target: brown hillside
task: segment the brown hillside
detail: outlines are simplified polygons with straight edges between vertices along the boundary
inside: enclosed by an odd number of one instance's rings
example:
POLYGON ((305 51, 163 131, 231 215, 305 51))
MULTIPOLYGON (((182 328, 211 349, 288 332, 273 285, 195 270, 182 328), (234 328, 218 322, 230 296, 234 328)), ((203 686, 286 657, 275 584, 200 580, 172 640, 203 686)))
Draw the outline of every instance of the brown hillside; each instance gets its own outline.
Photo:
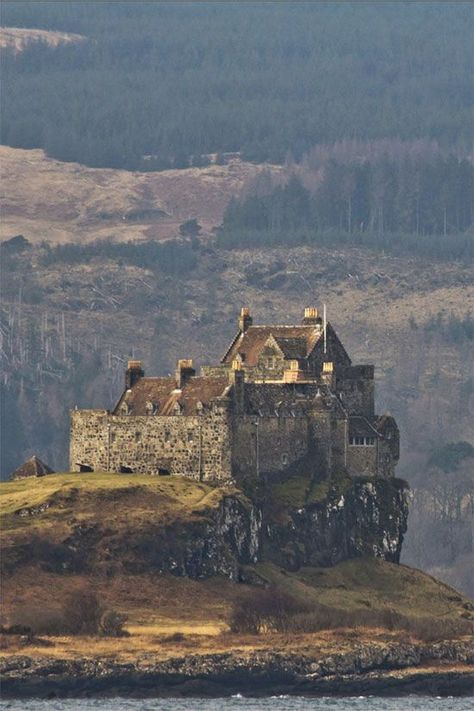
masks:
POLYGON ((197 218, 205 233, 220 224, 226 206, 231 197, 239 193, 245 183, 266 169, 275 172, 282 170, 276 166, 259 166, 234 159, 225 165, 145 173, 130 172, 124 170, 87 168, 76 163, 65 163, 46 157, 42 150, 24 150, 0 146, 0 165, 3 184, 2 211, 0 238, 7 239, 19 233, 36 242, 47 240, 52 242, 83 241, 110 238, 122 240, 146 238, 151 239, 165 239, 177 235, 179 225, 187 219, 197 218))

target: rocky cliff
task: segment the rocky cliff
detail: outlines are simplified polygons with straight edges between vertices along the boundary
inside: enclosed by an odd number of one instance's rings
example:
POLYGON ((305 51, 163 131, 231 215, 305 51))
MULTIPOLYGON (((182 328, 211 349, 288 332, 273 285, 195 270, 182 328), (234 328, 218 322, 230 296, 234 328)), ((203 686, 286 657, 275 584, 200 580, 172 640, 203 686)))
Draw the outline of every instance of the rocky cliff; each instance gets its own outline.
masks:
POLYGON ((265 528, 266 554, 271 560, 291 570, 295 570, 304 565, 320 566, 333 565, 343 560, 364 556, 372 556, 399 563, 403 538, 407 528, 408 507, 407 500, 407 485, 401 480, 367 479, 355 479, 345 486, 332 488, 321 501, 296 508, 290 506, 284 516, 268 522, 265 528))
POLYGON ((18 493, 18 506, 14 498, 6 523, 7 531, 3 561, 6 571, 34 562, 54 573, 100 573, 111 575, 121 571, 131 574, 166 573, 198 579, 220 575, 238 581, 241 566, 267 560, 292 571, 306 565, 331 565, 350 558, 368 556, 398 562, 407 519, 406 486, 399 480, 356 480, 345 483, 344 487, 331 488, 322 500, 297 507, 287 506, 276 513, 264 498, 256 504, 236 488, 213 488, 188 480, 171 481, 150 477, 126 477, 119 475, 53 475, 41 480, 32 480, 4 485, 18 493), (34 505, 24 507, 21 494, 34 488, 37 499, 34 505))

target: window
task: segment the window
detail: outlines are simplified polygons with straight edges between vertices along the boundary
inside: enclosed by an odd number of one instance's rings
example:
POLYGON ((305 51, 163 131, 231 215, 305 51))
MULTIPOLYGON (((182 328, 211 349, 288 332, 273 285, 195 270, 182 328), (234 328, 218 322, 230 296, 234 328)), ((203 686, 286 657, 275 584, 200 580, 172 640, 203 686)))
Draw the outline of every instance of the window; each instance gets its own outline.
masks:
POLYGON ((352 446, 375 446, 375 437, 353 436, 349 438, 349 444, 352 446))
POLYGON ((165 436, 164 434, 165 442, 169 442, 171 438, 171 435, 169 431, 165 431, 165 436))
POLYGON ((187 435, 187 441, 191 443, 192 441, 193 443, 193 432, 192 430, 188 430, 187 435))
POLYGON ((135 433, 135 441, 138 442, 141 440, 141 432, 137 431, 135 433))
POLYGON ((288 463, 288 455, 287 453, 283 453, 281 457, 281 461, 283 465, 289 464, 288 463))

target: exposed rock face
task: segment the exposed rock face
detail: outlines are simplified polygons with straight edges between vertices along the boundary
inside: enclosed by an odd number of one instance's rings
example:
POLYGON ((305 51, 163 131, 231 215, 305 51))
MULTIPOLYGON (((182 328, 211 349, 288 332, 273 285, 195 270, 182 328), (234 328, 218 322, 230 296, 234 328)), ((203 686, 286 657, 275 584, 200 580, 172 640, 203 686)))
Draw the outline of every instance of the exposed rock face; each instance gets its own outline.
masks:
MULTIPOLYGON (((398 562, 407 520, 406 486, 399 480, 373 480, 352 480, 342 493, 333 490, 323 501, 299 509, 287 508, 276 518, 264 505, 256 505, 236 490, 215 489, 208 506, 182 516, 178 510, 167 521, 159 510, 153 511, 137 525, 118 526, 108 518, 71 519, 61 538, 37 537, 4 553, 2 565, 6 571, 20 565, 35 562, 52 573, 93 572, 112 576, 121 570, 133 574, 165 572, 197 579, 220 575, 237 581, 241 574, 241 566, 263 561, 272 561, 289 570, 295 570, 304 565, 323 566, 360 556, 379 557, 392 562, 398 562)), ((50 501, 37 507, 19 510, 18 516, 41 516, 48 512, 50 501)), ((133 500, 121 506, 133 505, 133 500)))
POLYGON ((266 541, 265 556, 292 571, 303 565, 321 566, 333 565, 343 560, 361 556, 379 557, 391 562, 399 562, 403 538, 407 525, 408 508, 405 483, 396 479, 387 480, 383 479, 369 480, 360 479, 352 481, 350 488, 341 493, 333 490, 324 501, 298 509, 290 509, 284 523, 271 522, 266 525, 266 541))
POLYGON ((197 579, 218 575, 222 575, 235 580, 239 578, 239 565, 254 563, 259 559, 260 547, 261 514, 257 508, 236 496, 224 496, 218 508, 209 511, 206 518, 185 525, 175 524, 169 527, 155 531, 151 528, 147 533, 134 541, 127 564, 128 572, 139 573, 154 570, 197 579))
MULTIPOLYGON (((85 573, 93 571, 98 574, 108 575, 123 571, 134 574, 157 572, 166 572, 195 579, 221 575, 237 581, 240 565, 255 563, 259 558, 260 550, 261 512, 240 493, 222 493, 221 497, 206 508, 193 511, 191 516, 180 516, 179 510, 169 523, 164 523, 162 513, 158 511, 138 527, 117 527, 105 518, 83 521, 71 520, 68 534, 57 540, 36 537, 9 550, 5 550, 2 562, 4 572, 34 562, 52 573, 85 573)), ((47 502, 40 507, 21 510, 18 515, 41 515, 49 508, 47 502)))

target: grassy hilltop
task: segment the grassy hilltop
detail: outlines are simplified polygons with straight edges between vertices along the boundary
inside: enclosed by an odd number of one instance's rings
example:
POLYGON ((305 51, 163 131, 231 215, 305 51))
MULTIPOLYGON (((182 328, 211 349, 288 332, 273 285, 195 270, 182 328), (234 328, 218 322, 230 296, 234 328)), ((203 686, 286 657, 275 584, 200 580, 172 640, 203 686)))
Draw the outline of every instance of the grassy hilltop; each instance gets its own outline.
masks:
MULTIPOLYGON (((29 654, 68 656, 108 653, 124 660, 143 650, 166 657, 190 646, 198 653, 223 650, 265 648, 298 649, 333 644, 342 648, 359 640, 376 640, 447 639, 468 633, 472 606, 467 599, 448 586, 419 571, 379 560, 363 558, 346 561, 332 568, 304 568, 292 573, 266 562, 242 567, 246 583, 238 583, 217 575, 200 580, 131 566, 135 554, 139 559, 148 532, 164 546, 171 545, 168 536, 186 542, 214 517, 225 496, 245 497, 235 489, 214 489, 204 484, 183 479, 109 474, 73 474, 67 473, 0 484, 0 520, 3 532, 3 624, 38 625, 47 631, 48 620, 56 618, 69 594, 84 587, 93 588, 104 605, 128 617, 124 627, 132 636, 124 639, 59 635, 50 638, 54 645, 45 651, 33 641, 28 648, 29 654), (228 632, 233 612, 240 600, 262 589, 263 583, 311 608, 307 633, 304 628, 292 634, 278 632, 256 635, 228 632), (86 546, 88 556, 72 566, 59 549, 86 546), (72 534, 81 530, 82 542, 72 534), (350 630, 357 628, 356 638, 350 630)), ((15 636, 6 635, 2 653, 12 654, 20 643, 15 636)))

